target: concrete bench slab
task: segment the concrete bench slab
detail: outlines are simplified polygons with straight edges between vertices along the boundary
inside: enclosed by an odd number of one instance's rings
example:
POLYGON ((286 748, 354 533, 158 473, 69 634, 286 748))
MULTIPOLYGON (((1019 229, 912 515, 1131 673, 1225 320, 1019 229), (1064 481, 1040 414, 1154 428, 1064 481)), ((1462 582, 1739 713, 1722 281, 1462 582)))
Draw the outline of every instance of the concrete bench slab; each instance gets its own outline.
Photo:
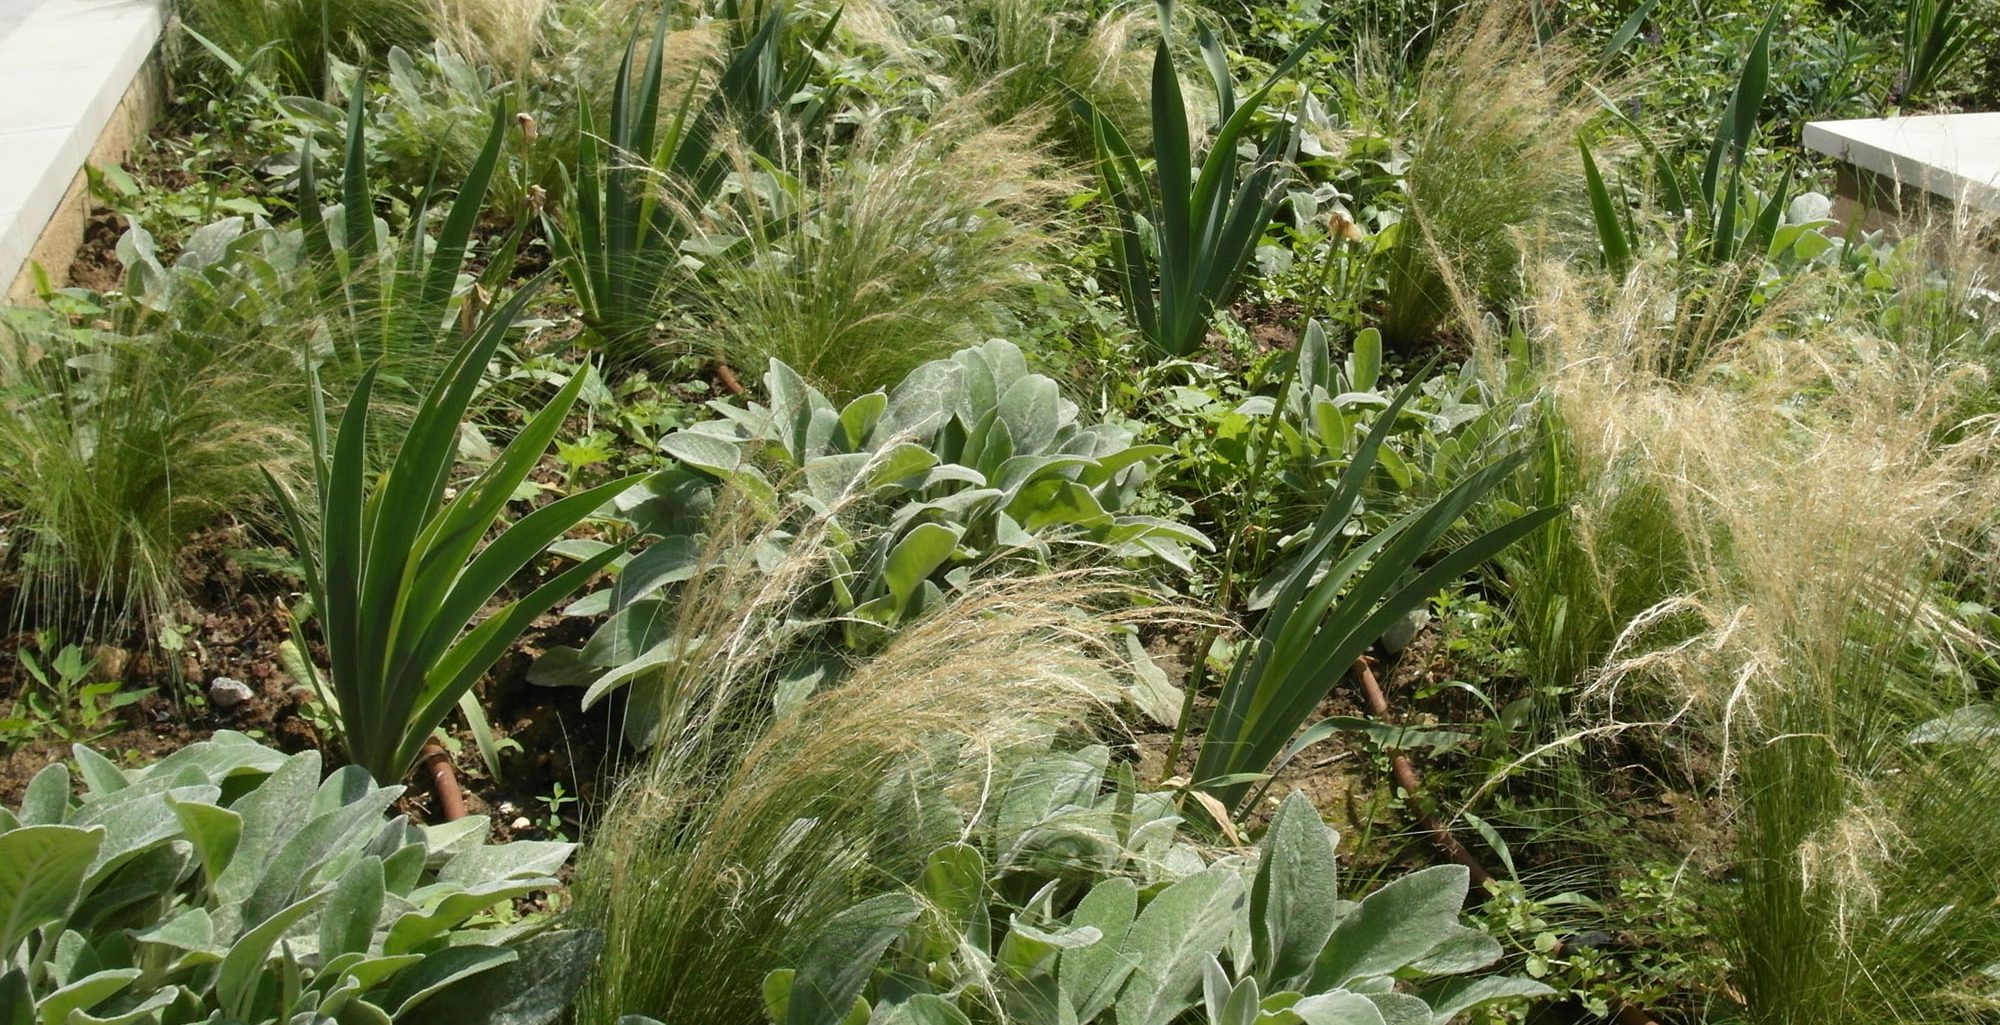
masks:
POLYGON ((1990 112, 1814 122, 1807 125, 1802 139, 1806 148, 1837 159, 1857 170, 1895 182, 1903 188, 1920 190, 1969 209, 2000 213, 2000 112, 1990 112))

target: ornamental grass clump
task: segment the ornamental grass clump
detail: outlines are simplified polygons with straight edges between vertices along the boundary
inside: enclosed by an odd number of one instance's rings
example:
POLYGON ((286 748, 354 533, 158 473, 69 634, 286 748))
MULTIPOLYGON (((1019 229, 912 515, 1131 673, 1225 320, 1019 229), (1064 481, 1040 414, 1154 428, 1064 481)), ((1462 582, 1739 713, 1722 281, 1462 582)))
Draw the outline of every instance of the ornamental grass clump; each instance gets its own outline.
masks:
POLYGON ((175 260, 162 264, 152 235, 134 224, 117 248, 127 270, 120 294, 55 296, 60 312, 34 307, 0 309, 0 479, 0 569, 16 584, 7 622, 120 643, 132 628, 172 609, 184 592, 179 556, 197 534, 227 519, 268 526, 262 468, 287 476, 297 470, 307 449, 294 412, 302 398, 295 362, 304 327, 288 312, 309 294, 299 283, 298 237, 231 216, 194 231, 175 260))
POLYGON ((1083 737, 1086 724, 1117 721, 1112 711, 1130 674, 1120 643, 1136 613, 1117 610, 1129 593, 1115 580, 1087 570, 979 583, 897 635, 884 649, 856 663, 839 683, 802 696, 771 680, 773 654, 784 650, 790 611, 822 572, 811 548, 794 539, 781 567, 758 569, 739 560, 703 575, 678 608, 689 657, 677 660, 655 710, 660 722, 654 754, 613 799, 578 877, 579 912, 608 939, 604 957, 579 1002, 579 1025, 606 1025, 635 1012, 676 1023, 759 1021, 764 975, 791 962, 822 923, 860 899, 911 882, 931 849, 963 836, 960 807, 976 808, 1014 751, 1044 750, 1054 736, 1083 737))
POLYGON ((964 88, 983 90, 992 120, 1005 123, 1028 117, 1047 121, 1049 135, 1076 156, 1087 159, 1095 148, 1089 128, 1063 111, 1065 96, 1083 96, 1139 146, 1148 142, 1149 53, 1144 43, 1156 34, 1157 20, 1141 7, 1108 12, 1090 21, 1056 0, 971 0, 961 6, 963 43, 949 69, 964 88))
POLYGON ((1591 232, 1582 168, 1575 150, 1576 131, 1601 110, 1597 96, 1581 88, 1583 62, 1559 41, 1539 42, 1525 4, 1508 2, 1462 13, 1422 64, 1408 90, 1381 84, 1364 120, 1378 120, 1381 133, 1400 140, 1410 154, 1401 176, 1409 211, 1379 259, 1386 290, 1381 329, 1392 346, 1409 349, 1455 320, 1473 319, 1519 295, 1523 239, 1534 237, 1564 250, 1586 244, 1591 232))
POLYGON ((1979 973, 2000 959, 2000 877, 1971 852, 2000 845, 2000 760, 1993 731, 1965 727, 1985 707, 1977 664, 1990 664, 1992 641, 1959 608, 1958 582, 1992 572, 1991 530, 2000 509, 1999 438, 1992 418, 1960 419, 1965 390, 1983 386, 1985 371, 1961 345, 1908 337, 1885 342, 1849 307, 1828 318, 1826 302, 1763 313, 1752 330, 1719 340, 1695 363, 1663 372, 1662 350, 1681 351, 1670 319, 1645 313, 1670 293, 1642 268, 1609 295, 1549 268, 1536 312, 1576 513, 1568 544, 1598 573, 1650 556, 1678 567, 1649 605, 1618 630, 1583 691, 1588 731, 1664 730, 1662 770, 1716 795, 1730 812, 1728 863, 1738 881, 1710 907, 1736 969, 1730 982, 1755 1022, 1977 1021, 1997 1005, 1979 973), (1630 494, 1660 503, 1645 533, 1620 530, 1630 494))
POLYGON ((988 124, 980 109, 982 97, 973 93, 932 114, 921 132, 907 136, 888 123, 867 123, 839 149, 809 146, 805 136, 792 136, 779 159, 762 167, 745 156, 736 174, 741 189, 707 234, 717 254, 688 290, 687 299, 698 315, 700 344, 738 369, 780 360, 838 400, 893 384, 913 368, 992 335, 1009 313, 1026 314, 1039 287, 1038 263, 1048 257, 1060 233, 1056 200, 1073 188, 1038 141, 1040 121, 988 124))

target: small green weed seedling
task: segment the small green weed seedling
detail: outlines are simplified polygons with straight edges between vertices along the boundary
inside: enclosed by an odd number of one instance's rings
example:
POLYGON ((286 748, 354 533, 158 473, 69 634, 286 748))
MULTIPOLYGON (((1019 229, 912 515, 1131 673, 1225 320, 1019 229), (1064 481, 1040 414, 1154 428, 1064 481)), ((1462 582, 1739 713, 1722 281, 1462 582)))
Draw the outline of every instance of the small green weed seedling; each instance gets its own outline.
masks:
POLYGON ((547 810, 537 825, 552 839, 562 842, 571 841, 566 829, 566 821, 563 812, 564 808, 577 803, 577 797, 568 793, 560 782, 553 782, 550 792, 537 796, 537 800, 547 810))
POLYGON ((91 682, 93 665, 76 645, 66 645, 50 657, 55 639, 45 632, 36 639, 37 653, 24 648, 17 655, 21 667, 33 683, 18 694, 10 714, 0 721, 0 748, 47 738, 67 743, 87 742, 122 728, 123 722, 114 717, 117 711, 146 697, 145 690, 127 689, 117 680, 91 682))

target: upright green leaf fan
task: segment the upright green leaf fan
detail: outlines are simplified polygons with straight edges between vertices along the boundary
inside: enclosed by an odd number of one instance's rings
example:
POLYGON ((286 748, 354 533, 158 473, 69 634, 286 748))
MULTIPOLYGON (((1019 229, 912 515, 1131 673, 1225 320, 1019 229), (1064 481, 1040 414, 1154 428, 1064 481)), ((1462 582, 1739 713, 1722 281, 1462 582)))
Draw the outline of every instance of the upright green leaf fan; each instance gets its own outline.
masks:
POLYGON ((495 350, 540 283, 537 279, 482 321, 430 390, 383 476, 371 488, 365 464, 374 369, 362 375, 331 444, 325 410, 314 387, 313 458, 320 491, 319 535, 314 545, 296 498, 274 477, 270 480, 293 530, 330 663, 330 688, 320 688, 337 706, 348 755, 379 781, 395 782, 413 765, 427 737, 535 617, 568 596, 625 550, 614 545, 489 612, 485 608, 510 579, 577 523, 639 478, 625 477, 545 505, 514 522, 482 547, 484 537, 550 444, 588 376, 577 373, 546 408, 531 420, 477 480, 448 495, 461 420, 495 350))

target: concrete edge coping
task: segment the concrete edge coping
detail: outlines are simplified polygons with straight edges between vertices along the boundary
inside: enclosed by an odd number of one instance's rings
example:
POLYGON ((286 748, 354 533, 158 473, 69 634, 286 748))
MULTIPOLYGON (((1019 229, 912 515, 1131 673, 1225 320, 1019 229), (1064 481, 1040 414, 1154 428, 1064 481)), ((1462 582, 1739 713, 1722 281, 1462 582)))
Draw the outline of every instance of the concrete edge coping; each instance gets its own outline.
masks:
POLYGON ((117 158, 148 121, 159 91, 143 75, 156 51, 164 24, 159 0, 45 0, 0 41, 0 96, 9 97, 13 106, 0 111, 0 282, 9 284, 8 299, 23 299, 32 260, 63 262, 47 268, 53 277, 61 277, 80 237, 89 206, 82 170, 87 159, 117 158), (66 249, 58 243, 72 236, 66 249))

